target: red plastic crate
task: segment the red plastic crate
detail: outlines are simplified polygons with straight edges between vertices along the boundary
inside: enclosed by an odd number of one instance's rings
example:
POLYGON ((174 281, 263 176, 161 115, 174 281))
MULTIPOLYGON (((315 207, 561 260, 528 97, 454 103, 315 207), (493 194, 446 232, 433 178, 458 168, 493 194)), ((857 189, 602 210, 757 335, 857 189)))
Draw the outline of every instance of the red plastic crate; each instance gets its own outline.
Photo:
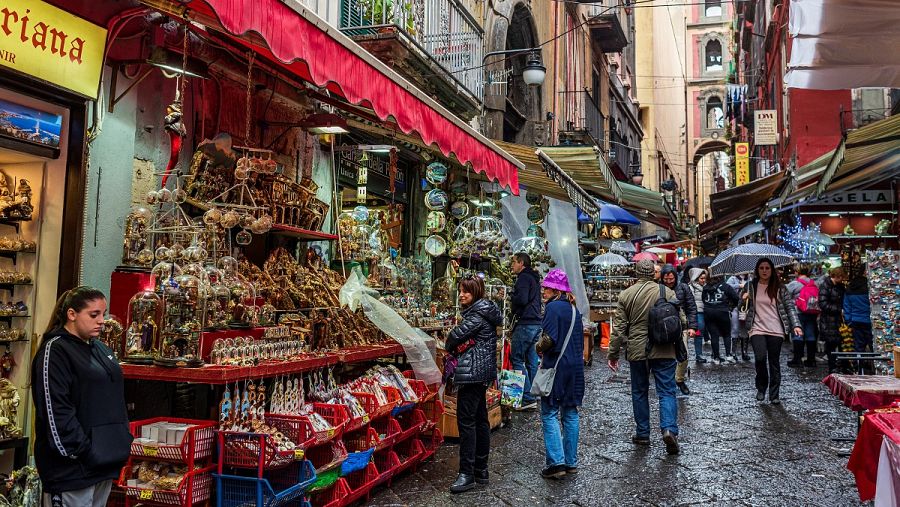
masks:
POLYGON ((273 438, 269 435, 264 434, 224 431, 218 431, 219 464, 218 473, 222 475, 224 466, 243 468, 257 468, 257 476, 261 477, 264 470, 279 468, 289 465, 297 459, 304 459, 304 449, 288 450, 280 450, 275 446, 273 438))
POLYGON ((370 424, 370 428, 374 431, 377 438, 376 450, 380 450, 390 446, 393 444, 397 436, 402 432, 399 424, 392 416, 375 420, 370 424))
POLYGON ((128 486, 127 482, 132 475, 132 469, 134 465, 134 458, 132 457, 121 471, 118 486, 125 491, 129 505, 135 500, 139 500, 141 504, 158 505, 189 506, 209 500, 212 481, 212 473, 215 467, 213 465, 188 472, 177 489, 173 490, 154 490, 128 486))
POLYGON ((415 409, 398 415, 396 419, 400 426, 401 430, 400 434, 395 439, 395 443, 406 440, 420 432, 427 423, 427 420, 423 411, 419 409, 415 409))
POLYGON ((213 443, 216 423, 211 421, 160 417, 130 423, 130 432, 136 438, 141 437, 141 427, 158 422, 165 422, 189 424, 194 425, 186 431, 181 444, 175 445, 145 445, 135 441, 131 445, 131 456, 162 459, 181 462, 193 467, 196 461, 212 456, 213 443))
POLYGON ((418 439, 411 439, 395 445, 393 449, 397 456, 400 464, 395 471, 394 477, 395 477, 412 466, 418 463, 425 454, 425 450, 422 442, 418 439))
POLYGON ((309 501, 313 507, 342 507, 350 491, 345 479, 340 478, 329 488, 309 493, 309 501))
POLYGON ((367 498, 372 489, 380 477, 377 469, 373 463, 369 463, 366 468, 352 473, 344 477, 350 491, 346 498, 344 505, 351 505, 360 499, 367 498))
POLYGON ((365 409, 370 421, 384 416, 390 414, 391 410, 397 405, 396 401, 391 401, 389 396, 387 404, 379 404, 375 395, 363 392, 353 392, 352 394, 359 400, 363 407, 365 409))
POLYGON ((390 398, 396 399, 396 403, 394 407, 392 407, 392 413, 395 414, 408 410, 415 406, 416 402, 404 400, 398 389, 386 386, 383 388, 390 398))
POLYGON ((424 450, 423 460, 427 459, 433 455, 442 444, 444 440, 442 433, 437 427, 435 427, 420 434, 419 439, 422 442, 424 450))
POLYGON ((339 437, 342 435, 350 419, 349 413, 346 407, 342 405, 318 403, 313 403, 313 410, 327 420, 333 427, 331 430, 319 431, 315 433, 316 437, 315 445, 323 444, 339 437))
POLYGON ((380 452, 376 452, 373 456, 373 462, 380 475, 375 484, 380 484, 390 480, 400 465, 400 461, 396 454, 391 450, 385 450, 380 452))
POLYGON ((302 416, 266 413, 265 420, 268 425, 273 427, 283 434, 295 444, 297 449, 305 449, 311 446, 317 442, 317 437, 307 416, 302 416))
MULTIPOLYGON (((415 375, 414 370, 407 370, 402 373, 408 379, 414 379, 423 384, 427 392, 423 395, 425 396, 424 400, 420 394, 420 401, 424 401, 427 399, 433 398, 437 393, 440 387, 440 384, 434 384, 428 385, 423 381, 417 380, 415 375)), ((422 388, 417 387, 413 387, 414 390, 422 388)), ((420 391, 416 390, 417 396, 420 391)), ((411 388, 413 385, 411 382, 411 388)))
POLYGON ((111 489, 110 494, 107 501, 106 507, 126 507, 126 495, 124 490, 118 487, 118 484, 114 484, 111 489))
POLYGON ((423 430, 429 429, 435 426, 441 419, 444 412, 444 408, 442 402, 435 397, 419 405, 424 414, 427 422, 423 425, 423 430))
POLYGON ((306 451, 306 459, 311 461, 316 470, 317 475, 341 465, 348 455, 345 445, 342 441, 336 440, 327 445, 320 446, 316 446, 306 451))
POLYGON ((350 433, 345 433, 342 440, 348 452, 349 453, 366 451, 366 450, 377 447, 379 443, 378 433, 370 426, 367 426, 350 433))

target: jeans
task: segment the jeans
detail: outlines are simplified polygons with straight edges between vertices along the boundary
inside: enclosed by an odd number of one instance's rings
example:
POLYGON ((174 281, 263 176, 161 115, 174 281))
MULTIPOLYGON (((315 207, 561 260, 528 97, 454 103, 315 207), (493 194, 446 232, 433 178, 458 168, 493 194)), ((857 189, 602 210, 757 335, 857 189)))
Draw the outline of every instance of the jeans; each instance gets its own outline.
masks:
POLYGON ((546 398, 542 398, 541 405, 541 415, 546 456, 546 466, 552 466, 562 464, 571 467, 577 467, 577 453, 579 433, 579 416, 577 407, 566 407, 552 406, 547 402, 546 398))
POLYGON ((706 330, 704 313, 700 312, 697 313, 698 333, 694 338, 695 356, 696 359, 700 359, 704 356, 702 354, 704 338, 706 334, 706 330))
POLYGON ((112 487, 112 480, 106 480, 91 486, 77 490, 54 494, 44 492, 42 505, 62 505, 65 507, 73 506, 84 507, 105 507, 112 487))
POLYGON ((817 338, 817 320, 818 316, 814 314, 800 313, 798 314, 800 325, 804 336, 800 337, 791 332, 792 340, 796 341, 815 342, 817 338))
POLYGON ((756 372, 755 383, 758 392, 764 392, 768 389, 769 400, 778 399, 780 395, 781 372, 780 355, 783 340, 783 336, 767 335, 754 335, 750 337, 754 353, 755 368, 756 372))
POLYGON ((477 470, 486 470, 490 448, 490 430, 486 402, 487 385, 482 383, 459 384, 457 399, 457 421, 459 436, 459 473, 472 475, 477 470))
POLYGON ((649 376, 652 371, 655 381, 656 389, 659 399, 660 427, 661 431, 670 430, 673 434, 678 435, 677 416, 676 386, 674 376, 676 365, 675 359, 651 359, 653 360, 635 361, 630 361, 631 389, 633 410, 636 427, 636 435, 642 437, 648 437, 650 432, 650 413, 648 396, 649 390, 649 376))
POLYGON ((706 327, 711 339, 712 352, 714 359, 721 359, 719 345, 720 336, 724 343, 725 355, 730 356, 732 351, 730 311, 724 310, 707 309, 705 313, 706 327))
POLYGON ((530 394, 532 382, 538 367, 539 358, 535 349, 535 345, 540 337, 542 329, 541 325, 517 325, 513 331, 512 335, 511 354, 511 362, 514 369, 525 373, 526 377, 524 386, 523 405, 534 402, 535 398, 530 394))

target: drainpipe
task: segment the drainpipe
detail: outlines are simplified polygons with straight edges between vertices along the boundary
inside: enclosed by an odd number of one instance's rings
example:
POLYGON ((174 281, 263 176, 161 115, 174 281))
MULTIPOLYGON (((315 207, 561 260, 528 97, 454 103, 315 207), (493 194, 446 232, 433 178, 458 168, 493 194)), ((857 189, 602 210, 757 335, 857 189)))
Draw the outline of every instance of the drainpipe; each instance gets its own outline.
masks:
POLYGON ((556 132, 557 126, 555 121, 558 117, 559 105, 558 80, 559 70, 559 40, 558 36, 559 32, 558 22, 559 18, 559 10, 564 5, 561 3, 551 3, 554 5, 553 26, 554 47, 553 70, 551 74, 553 78, 552 109, 553 119, 549 131, 549 138, 546 142, 550 145, 557 144, 556 132))

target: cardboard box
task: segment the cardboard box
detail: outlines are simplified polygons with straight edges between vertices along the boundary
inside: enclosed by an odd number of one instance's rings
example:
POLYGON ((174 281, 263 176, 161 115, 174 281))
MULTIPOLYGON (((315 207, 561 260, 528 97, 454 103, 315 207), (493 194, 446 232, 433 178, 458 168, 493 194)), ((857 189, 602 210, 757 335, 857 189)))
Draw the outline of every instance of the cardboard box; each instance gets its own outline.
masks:
MULTIPOLYGON (((444 412, 441 417, 438 426, 441 432, 445 437, 458 438, 459 436, 456 415, 444 412)), ((491 430, 498 428, 502 421, 502 411, 499 405, 488 410, 488 419, 491 430)))

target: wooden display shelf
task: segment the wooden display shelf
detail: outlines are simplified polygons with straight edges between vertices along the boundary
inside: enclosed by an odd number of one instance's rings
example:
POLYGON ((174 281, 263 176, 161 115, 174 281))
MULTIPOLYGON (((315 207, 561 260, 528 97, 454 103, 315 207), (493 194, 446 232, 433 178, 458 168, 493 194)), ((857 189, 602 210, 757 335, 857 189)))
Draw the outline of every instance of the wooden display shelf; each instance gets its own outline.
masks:
POLYGON ((16 287, 21 286, 32 286, 34 282, 28 282, 26 283, 0 283, 0 290, 4 290, 12 293, 16 287))
POLYGON ((196 383, 220 385, 247 380, 296 374, 342 363, 346 364, 370 361, 382 357, 389 357, 403 354, 403 347, 395 343, 388 345, 375 345, 350 348, 294 361, 278 362, 268 362, 253 366, 229 366, 211 365, 195 368, 171 368, 153 365, 121 364, 125 379, 196 383))
POLYGON ((285 225, 281 224, 276 224, 272 226, 271 233, 285 235, 299 239, 315 241, 320 240, 329 241, 338 239, 337 235, 317 231, 313 231, 285 225))

